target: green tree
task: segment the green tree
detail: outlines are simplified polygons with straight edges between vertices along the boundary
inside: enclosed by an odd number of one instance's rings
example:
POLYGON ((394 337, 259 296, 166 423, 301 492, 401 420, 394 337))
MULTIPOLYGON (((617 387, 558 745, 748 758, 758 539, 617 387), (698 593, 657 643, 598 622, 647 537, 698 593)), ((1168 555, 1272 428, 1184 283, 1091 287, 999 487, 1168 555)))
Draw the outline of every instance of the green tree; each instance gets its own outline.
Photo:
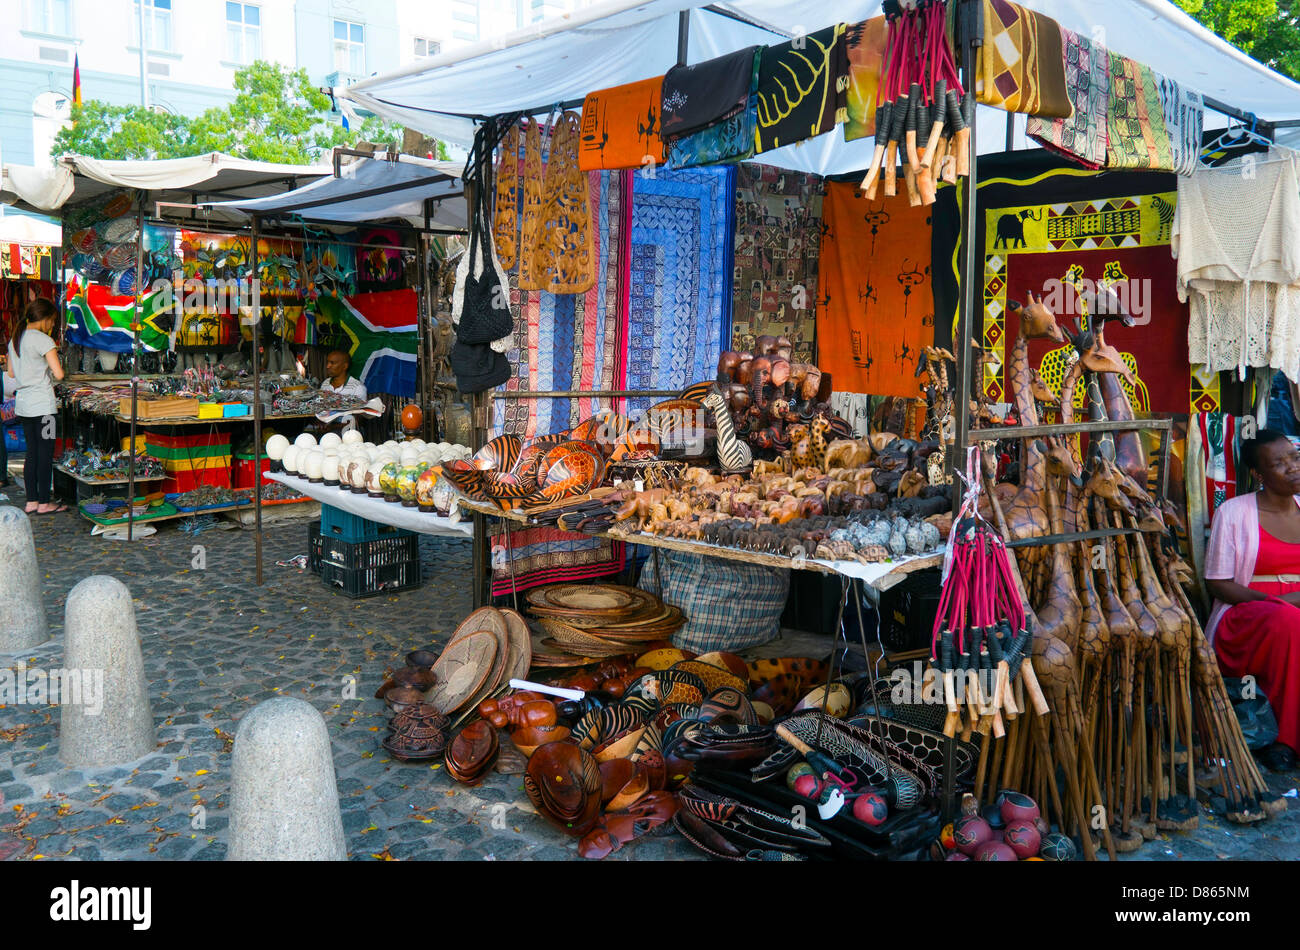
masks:
POLYGON ((254 160, 299 164, 315 163, 332 148, 367 141, 381 143, 402 142, 402 127, 367 116, 359 127, 343 130, 339 115, 330 113, 330 99, 311 84, 305 69, 290 70, 278 64, 258 61, 235 72, 235 99, 224 106, 211 108, 195 119, 136 106, 115 106, 93 99, 72 110, 72 124, 58 132, 52 150, 52 155, 79 154, 102 159, 150 159, 183 157, 218 151, 254 160))
POLYGON ((79 154, 104 159, 146 159, 183 157, 197 153, 190 129, 190 121, 185 117, 147 109, 140 106, 116 106, 97 100, 87 100, 80 106, 73 105, 71 115, 72 123, 59 131, 54 140, 51 154, 56 157, 65 154, 79 154))
POLYGON ((235 76, 236 98, 226 106, 210 109, 192 122, 191 130, 199 152, 220 151, 255 160, 300 164, 313 162, 334 146, 346 145, 361 139, 384 141, 400 140, 401 129, 369 117, 359 129, 344 131, 337 117, 329 115, 330 99, 312 84, 304 68, 290 71, 279 64, 259 61, 239 70, 235 76))
POLYGON ((1208 28, 1257 60, 1294 79, 1300 80, 1300 4, 1295 0, 1175 0, 1180 7, 1208 28))

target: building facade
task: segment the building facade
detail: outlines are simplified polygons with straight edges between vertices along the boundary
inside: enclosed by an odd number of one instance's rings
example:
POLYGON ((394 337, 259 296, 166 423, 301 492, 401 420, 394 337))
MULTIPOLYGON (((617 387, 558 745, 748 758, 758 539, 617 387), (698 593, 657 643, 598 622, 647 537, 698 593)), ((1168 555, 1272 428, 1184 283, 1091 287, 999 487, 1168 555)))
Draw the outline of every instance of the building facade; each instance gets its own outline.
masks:
POLYGON ((8 0, 16 15, 0 19, 0 163, 41 164, 50 161, 50 144, 70 111, 74 59, 79 59, 83 99, 97 99, 121 106, 142 102, 139 21, 142 1, 146 39, 145 92, 150 106, 191 117, 233 99, 233 77, 238 68, 259 58, 305 69, 318 86, 346 85, 351 81, 398 67, 447 48, 453 42, 453 10, 460 0, 109 0, 8 0))

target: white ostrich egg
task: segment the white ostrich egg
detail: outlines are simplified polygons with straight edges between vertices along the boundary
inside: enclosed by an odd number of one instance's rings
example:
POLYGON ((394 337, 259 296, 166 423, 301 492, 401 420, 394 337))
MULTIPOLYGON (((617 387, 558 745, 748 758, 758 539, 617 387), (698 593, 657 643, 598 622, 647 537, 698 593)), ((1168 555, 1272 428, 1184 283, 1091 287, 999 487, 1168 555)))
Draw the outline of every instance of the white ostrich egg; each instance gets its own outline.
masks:
POLYGON ((324 458, 323 453, 315 451, 311 451, 307 453, 305 468, 305 474, 310 479, 319 479, 323 477, 323 462, 324 458))
POLYGON ((294 444, 301 448, 310 448, 316 446, 317 443, 315 437, 309 433, 304 432, 296 437, 294 444))
POLYGON ((283 459, 286 450, 290 444, 288 440, 285 436, 278 434, 274 434, 267 440, 265 450, 268 457, 275 461, 279 461, 283 459))
POLYGON ((340 472, 340 460, 339 456, 332 454, 326 454, 323 460, 321 472, 322 478, 328 481, 338 481, 340 472))
POLYGON ((282 464, 286 472, 293 473, 297 473, 298 469, 298 457, 303 450, 296 445, 290 445, 286 447, 282 460, 282 464))
POLYGON ((362 444, 364 440, 360 431, 356 429, 349 429, 343 433, 341 440, 344 445, 358 445, 362 444))
POLYGON ((322 449, 333 447, 337 447, 341 445, 343 440, 338 433, 332 432, 327 432, 320 437, 319 444, 322 449))
POLYGON ((407 466, 412 465, 419 459, 420 451, 417 447, 409 445, 405 445, 400 449, 399 457, 402 465, 407 466))

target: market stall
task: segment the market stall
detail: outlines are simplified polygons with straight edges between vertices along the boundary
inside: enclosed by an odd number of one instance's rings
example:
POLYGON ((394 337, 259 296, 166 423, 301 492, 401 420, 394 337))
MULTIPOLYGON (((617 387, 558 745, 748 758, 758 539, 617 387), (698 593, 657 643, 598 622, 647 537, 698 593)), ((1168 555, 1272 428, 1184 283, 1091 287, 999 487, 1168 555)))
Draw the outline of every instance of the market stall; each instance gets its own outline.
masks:
MULTIPOLYGON (((551 31, 446 54, 339 91, 363 107, 472 148, 465 181, 475 189, 458 338, 479 361, 461 390, 494 392, 492 423, 480 398, 475 459, 441 466, 467 507, 501 522, 493 591, 531 615, 535 668, 636 656, 568 679, 582 691, 617 682, 614 697, 568 709, 528 693, 477 710, 544 763, 525 782, 534 803, 599 858, 669 817, 706 853, 742 859, 753 845, 807 858, 828 844, 752 821, 808 796, 823 807, 819 835, 883 842, 834 818, 847 797, 859 824, 916 829, 934 812, 962 817, 935 838, 934 856, 1004 858, 1129 851, 1162 830, 1193 827, 1212 791, 1232 821, 1256 821, 1277 810, 1244 743, 1194 601, 1196 579, 1185 560, 1203 540, 1203 499, 1183 496, 1181 471, 1202 453, 1182 439, 1188 413, 1239 415, 1256 401, 1219 370, 1264 364, 1299 374, 1280 335, 1248 357, 1248 307, 1232 354, 1216 351, 1205 329, 1241 289, 1197 286, 1221 261, 1188 271, 1174 259, 1188 197, 1254 178, 1206 169, 1295 165, 1273 140, 1300 115, 1300 87, 1229 48, 1168 3, 1138 3, 1144 29, 1129 29, 1134 3, 980 2, 822 5, 826 28, 807 32, 806 9, 780 1, 713 5, 667 0, 598 5, 551 31), (945 539, 942 595, 929 611, 916 709, 885 702, 873 664, 861 676, 796 657, 775 671, 740 662, 725 639, 683 656, 687 619, 720 609, 705 583, 624 588, 590 581, 625 565, 615 542, 702 552, 740 627, 762 598, 728 588, 722 564, 893 574, 928 556, 945 539), (486 288, 507 291, 514 327, 499 328, 471 303, 486 288), (611 788, 565 797, 545 776, 598 774, 611 788), (790 799, 762 784, 801 757, 813 767, 787 771, 790 799), (674 645, 637 656, 634 646, 670 633, 674 645), (998 155, 1028 137, 1051 150, 998 155), (803 77, 793 97, 777 76, 803 77)), ((470 782, 497 749, 492 729, 452 724, 503 684, 486 653, 455 658, 485 674, 464 696, 431 690, 396 713, 389 752, 413 760, 443 753, 470 782)), ((531 621, 483 607, 458 632, 439 663, 496 629, 531 621)), ((878 655, 845 581, 834 635, 878 655)), ((1233 454, 1214 422, 1208 460, 1233 454)), ((1236 222, 1233 240, 1252 246, 1251 223, 1236 222)))

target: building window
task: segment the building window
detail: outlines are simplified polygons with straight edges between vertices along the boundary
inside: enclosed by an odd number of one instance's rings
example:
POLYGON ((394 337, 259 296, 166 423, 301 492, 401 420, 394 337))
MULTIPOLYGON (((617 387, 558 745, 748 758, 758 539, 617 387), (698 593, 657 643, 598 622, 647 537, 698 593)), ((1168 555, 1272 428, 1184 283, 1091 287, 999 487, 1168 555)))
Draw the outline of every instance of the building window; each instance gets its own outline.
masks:
POLYGON ((333 23, 333 36, 334 64, 336 71, 360 75, 365 75, 365 52, 364 25, 336 19, 333 23))
MULTIPOLYGON (((171 24, 172 0, 144 0, 144 25, 147 48, 162 51, 170 51, 172 47, 171 40, 171 24)), ((132 28, 132 34, 139 45, 139 21, 141 0, 136 0, 133 12, 134 21, 132 28)))
POLYGON ((260 57, 260 8, 254 4, 228 1, 225 5, 226 9, 226 53, 228 61, 246 64, 254 62, 260 57))
POLYGON ((71 98, 61 92, 43 92, 35 98, 33 106, 33 164, 38 167, 47 165, 51 162, 53 141, 58 132, 70 122, 71 106, 71 98))
POLYGON ((71 0, 26 0, 25 6, 27 28, 33 31, 62 36, 70 35, 70 8, 71 0))
POLYGON ((414 53, 417 58, 422 58, 437 55, 440 51, 440 42, 417 37, 414 40, 414 53))

